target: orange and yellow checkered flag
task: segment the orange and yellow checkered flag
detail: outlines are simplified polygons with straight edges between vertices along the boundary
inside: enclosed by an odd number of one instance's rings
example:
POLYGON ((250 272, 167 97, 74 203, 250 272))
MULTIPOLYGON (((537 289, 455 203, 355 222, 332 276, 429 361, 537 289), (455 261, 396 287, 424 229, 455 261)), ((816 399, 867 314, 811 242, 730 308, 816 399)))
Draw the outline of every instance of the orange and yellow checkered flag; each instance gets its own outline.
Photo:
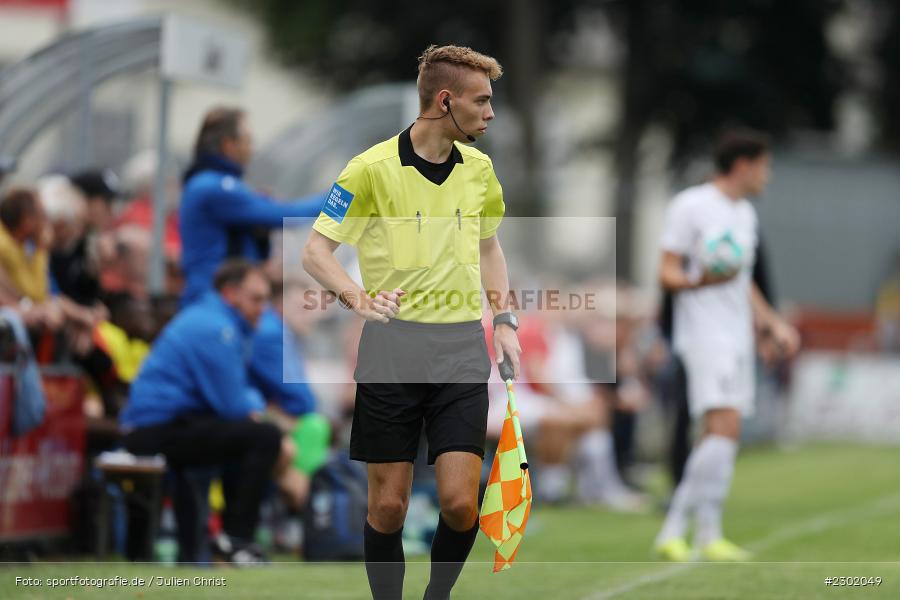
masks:
POLYGON ((489 537, 496 547, 493 573, 510 568, 523 538, 532 503, 532 494, 530 478, 515 399, 511 374, 508 378, 501 362, 501 373, 506 381, 508 404, 497 451, 494 459, 480 513, 480 529, 489 537))

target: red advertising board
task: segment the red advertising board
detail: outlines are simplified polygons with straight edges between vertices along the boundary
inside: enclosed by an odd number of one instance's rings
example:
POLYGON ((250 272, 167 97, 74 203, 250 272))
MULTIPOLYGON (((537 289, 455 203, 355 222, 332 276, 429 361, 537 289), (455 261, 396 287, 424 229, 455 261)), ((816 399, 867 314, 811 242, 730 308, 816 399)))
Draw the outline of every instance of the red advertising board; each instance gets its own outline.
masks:
POLYGON ((62 10, 68 7, 70 0, 0 0, 0 8, 9 7, 31 9, 47 9, 62 10))
POLYGON ((85 423, 83 411, 84 385, 80 377, 71 374, 43 375, 43 382, 48 407, 43 425, 23 436, 12 438, 11 427, 13 397, 11 376, 4 370, 0 375, 0 540, 25 539, 64 534, 69 530, 69 497, 80 480, 83 469, 85 446, 85 423))

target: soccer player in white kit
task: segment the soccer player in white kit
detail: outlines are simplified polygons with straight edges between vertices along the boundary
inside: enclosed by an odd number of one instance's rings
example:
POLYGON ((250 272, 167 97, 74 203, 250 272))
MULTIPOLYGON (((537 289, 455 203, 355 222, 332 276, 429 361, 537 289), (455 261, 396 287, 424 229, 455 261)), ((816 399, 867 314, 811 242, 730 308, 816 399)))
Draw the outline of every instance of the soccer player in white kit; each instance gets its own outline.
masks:
POLYGON ((749 553, 726 539, 722 532, 722 506, 729 492, 739 440, 742 417, 753 413, 755 389, 754 331, 770 334, 787 357, 799 349, 799 334, 771 308, 751 279, 758 239, 756 210, 747 198, 762 194, 769 180, 770 154, 767 136, 750 130, 733 130, 723 135, 715 149, 716 176, 710 182, 684 190, 673 199, 666 214, 661 243, 662 256, 659 274, 661 284, 675 294, 673 348, 683 361, 687 375, 689 405, 692 418, 702 420, 702 437, 689 456, 684 476, 673 497, 663 528, 656 538, 655 550, 661 558, 678 562, 690 560, 694 554, 686 539, 692 517, 695 521, 694 546, 704 559, 712 561, 737 561, 749 559, 749 553), (708 240, 728 234, 740 248, 740 258, 728 272, 703 267, 703 246, 708 240))

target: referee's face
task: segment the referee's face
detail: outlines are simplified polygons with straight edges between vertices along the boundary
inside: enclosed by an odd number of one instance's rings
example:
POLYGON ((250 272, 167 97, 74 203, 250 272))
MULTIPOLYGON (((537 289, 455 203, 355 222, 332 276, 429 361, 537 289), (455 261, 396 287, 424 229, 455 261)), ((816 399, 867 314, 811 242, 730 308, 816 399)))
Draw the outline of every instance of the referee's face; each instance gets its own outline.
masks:
MULTIPOLYGON (((489 123, 495 116, 491 107, 492 89, 489 78, 485 73, 468 69, 463 80, 463 94, 453 99, 453 114, 462 130, 476 137, 480 137, 485 134, 489 123)), ((456 130, 460 137, 465 137, 456 130)), ((458 141, 466 141, 464 138, 458 141)))

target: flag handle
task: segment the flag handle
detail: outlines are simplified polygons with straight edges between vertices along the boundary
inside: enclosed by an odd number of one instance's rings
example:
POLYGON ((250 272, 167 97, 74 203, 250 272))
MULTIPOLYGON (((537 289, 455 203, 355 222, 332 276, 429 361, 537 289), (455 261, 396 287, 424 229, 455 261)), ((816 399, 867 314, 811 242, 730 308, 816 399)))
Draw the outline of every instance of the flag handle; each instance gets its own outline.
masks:
POLYGON ((497 363, 500 376, 503 381, 508 383, 515 378, 514 368, 512 364, 505 360, 497 363))
POLYGON ((519 419, 511 380, 507 380, 506 385, 509 407, 509 411, 511 415, 517 442, 517 446, 520 462, 520 467, 523 471, 528 469, 528 463, 523 441, 523 436, 519 419))
POLYGON ((523 471, 528 469, 528 463, 523 442, 523 437, 517 409, 513 387, 514 370, 512 365, 505 360, 498 363, 498 368, 502 379, 505 381, 509 406, 509 412, 512 417, 513 425, 517 442, 517 446, 520 462, 520 467, 523 471))

